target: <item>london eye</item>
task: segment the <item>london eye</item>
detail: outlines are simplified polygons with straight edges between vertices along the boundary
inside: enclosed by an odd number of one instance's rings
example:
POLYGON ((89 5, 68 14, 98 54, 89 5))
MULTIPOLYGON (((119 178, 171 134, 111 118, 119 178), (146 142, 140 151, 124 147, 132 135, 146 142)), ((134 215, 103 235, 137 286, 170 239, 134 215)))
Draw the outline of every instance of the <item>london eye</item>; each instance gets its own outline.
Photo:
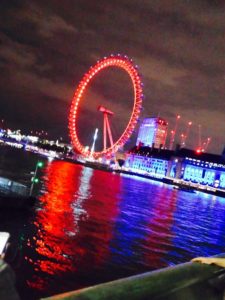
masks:
POLYGON ((85 157, 89 157, 91 156, 95 158, 104 157, 108 157, 112 156, 115 152, 125 144, 130 137, 133 131, 138 120, 142 105, 143 95, 142 87, 142 83, 140 77, 137 66, 134 65, 131 59, 126 56, 116 55, 111 55, 110 57, 105 57, 99 61, 93 66, 87 72, 83 77, 75 91, 74 95, 70 109, 69 118, 69 132, 73 147, 75 151, 79 153, 85 157), (109 111, 104 107, 100 107, 99 111, 104 114, 104 148, 100 151, 92 151, 88 149, 80 142, 79 137, 78 119, 79 111, 79 107, 83 100, 85 91, 88 89, 90 84, 93 80, 96 75, 103 70, 111 67, 115 67, 119 68, 123 70, 128 74, 132 84, 133 89, 133 93, 132 110, 125 128, 118 138, 114 142, 113 140, 108 119, 108 115, 113 115, 113 112, 109 111), (106 134, 108 131, 110 142, 108 146, 106 146, 106 134))

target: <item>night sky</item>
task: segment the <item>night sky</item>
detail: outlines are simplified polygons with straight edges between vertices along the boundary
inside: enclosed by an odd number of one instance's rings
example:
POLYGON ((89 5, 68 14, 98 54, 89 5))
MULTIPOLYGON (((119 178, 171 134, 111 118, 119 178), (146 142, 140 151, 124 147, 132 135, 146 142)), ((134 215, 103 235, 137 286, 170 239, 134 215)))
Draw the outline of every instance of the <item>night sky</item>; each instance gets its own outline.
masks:
MULTIPOLYGON (((62 137, 68 140, 68 114, 73 94, 84 73, 99 59, 107 55, 120 53, 130 56, 139 67, 144 85, 144 100, 141 118, 159 116, 168 120, 170 130, 174 128, 176 115, 180 113, 181 119, 178 128, 177 142, 181 133, 186 131, 188 121, 193 121, 186 147, 197 147, 199 123, 202 129, 202 141, 208 137, 213 137, 208 149, 211 153, 222 153, 225 143, 225 1, 175 0, 156 1, 144 0, 117 0, 109 1, 97 0, 28 1, 0 0, 0 68, 1 72, 0 89, 0 119, 4 119, 4 126, 14 129, 21 129, 27 133, 31 130, 47 130, 50 137, 62 137)), ((121 70, 113 68, 98 75, 82 101, 79 118, 80 138, 84 144, 90 144, 94 129, 102 123, 102 118, 96 108, 101 103, 114 111, 115 115, 112 119, 112 128, 115 138, 120 134, 127 122, 132 105, 132 87, 128 76, 121 70)))

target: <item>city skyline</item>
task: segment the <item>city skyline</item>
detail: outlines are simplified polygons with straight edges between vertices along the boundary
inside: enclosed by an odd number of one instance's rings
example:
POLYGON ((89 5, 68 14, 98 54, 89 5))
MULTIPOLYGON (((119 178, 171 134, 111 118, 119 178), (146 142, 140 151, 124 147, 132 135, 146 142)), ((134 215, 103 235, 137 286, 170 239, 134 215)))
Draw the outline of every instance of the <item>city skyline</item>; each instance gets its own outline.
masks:
MULTIPOLYGON (((144 85, 143 89, 145 97, 141 119, 159 115, 168 120, 170 130, 174 128, 176 116, 181 115, 179 129, 184 128, 189 121, 193 122, 187 146, 194 149, 198 143, 198 126, 201 125, 202 141, 211 136, 212 140, 208 152, 221 153, 224 147, 225 77, 224 71, 225 63, 223 38, 225 31, 225 5, 220 1, 158 1, 154 4, 147 1, 130 1, 126 0, 110 2, 104 1, 66 1, 61 3, 57 1, 22 1, 2 1, 1 9, 0 34, 1 41, 0 54, 0 67, 2 76, 0 86, 1 119, 7 120, 9 128, 34 129, 43 129, 55 136, 68 136, 68 114, 74 92, 85 72, 101 58, 112 53, 126 54, 138 65, 144 85)), ((92 137, 96 126, 93 122, 96 108, 100 103, 115 112, 115 123, 119 124, 115 132, 124 127, 132 101, 128 101, 132 96, 129 80, 126 76, 116 71, 102 75, 96 85, 91 87, 86 104, 82 109, 81 132, 86 125, 92 137)), ((86 137, 88 133, 84 131, 86 137)))

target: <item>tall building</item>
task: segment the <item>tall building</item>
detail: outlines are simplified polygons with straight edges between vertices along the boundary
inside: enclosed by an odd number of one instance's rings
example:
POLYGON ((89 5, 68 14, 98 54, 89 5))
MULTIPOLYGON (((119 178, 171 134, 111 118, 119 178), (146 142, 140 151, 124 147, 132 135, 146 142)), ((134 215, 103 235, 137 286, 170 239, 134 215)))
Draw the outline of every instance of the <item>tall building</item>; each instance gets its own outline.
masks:
POLYGON ((156 118, 148 118, 144 119, 140 127, 138 135, 136 144, 137 146, 139 145, 152 147, 154 145, 155 148, 165 147, 166 139, 168 124, 164 119, 158 117, 156 118))

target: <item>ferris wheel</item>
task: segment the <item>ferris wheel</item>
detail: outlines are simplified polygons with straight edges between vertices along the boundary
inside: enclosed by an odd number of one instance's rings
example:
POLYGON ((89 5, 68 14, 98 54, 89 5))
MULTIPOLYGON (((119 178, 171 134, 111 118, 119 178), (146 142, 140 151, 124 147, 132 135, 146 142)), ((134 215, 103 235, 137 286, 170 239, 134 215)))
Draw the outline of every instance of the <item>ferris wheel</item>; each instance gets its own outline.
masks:
MULTIPOLYGON (((131 135, 133 131, 138 120, 139 115, 142 107, 143 94, 142 87, 142 83, 138 71, 137 66, 134 65, 131 59, 126 56, 116 55, 112 55, 108 57, 105 57, 99 61, 93 66, 87 72, 83 77, 78 86, 73 97, 69 115, 69 131, 73 147, 77 152, 81 154, 85 157, 91 157, 97 158, 105 156, 108 157, 112 156, 117 150, 125 144, 131 135), (107 148, 104 140, 104 147, 102 151, 94 152, 88 149, 79 141, 78 134, 78 128, 77 124, 79 111, 78 110, 79 107, 85 92, 95 76, 104 69, 111 67, 118 67, 127 72, 131 80, 133 88, 134 93, 133 106, 131 115, 125 129, 117 140, 114 143, 110 135, 110 144, 107 148)), ((104 133, 107 127, 109 131, 109 123, 106 117, 106 128, 104 128, 104 133)), ((100 111, 102 111, 102 107, 100 111)))

